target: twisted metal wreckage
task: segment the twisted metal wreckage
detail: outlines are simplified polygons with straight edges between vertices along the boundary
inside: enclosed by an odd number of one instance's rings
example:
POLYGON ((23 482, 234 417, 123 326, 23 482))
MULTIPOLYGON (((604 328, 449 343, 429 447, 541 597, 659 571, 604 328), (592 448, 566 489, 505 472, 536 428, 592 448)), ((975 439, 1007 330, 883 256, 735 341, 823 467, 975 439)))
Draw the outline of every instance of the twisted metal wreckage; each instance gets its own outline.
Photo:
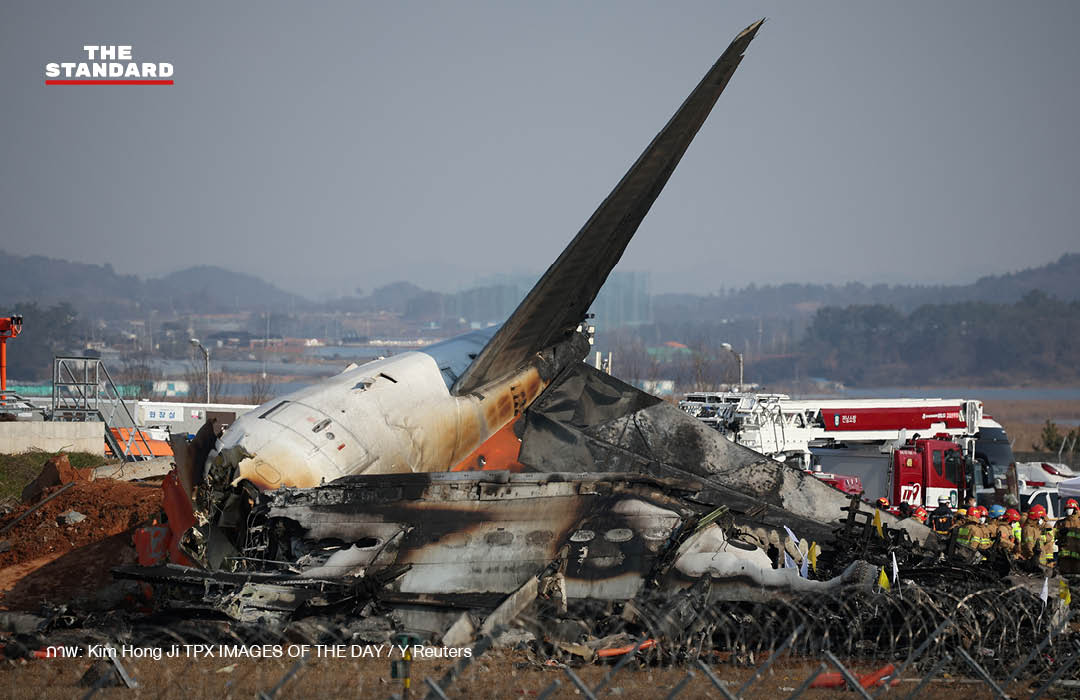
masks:
POLYGON ((741 32, 504 325, 354 368, 313 387, 273 400, 238 420, 218 438, 208 424, 176 461, 184 508, 168 512, 176 537, 172 563, 119 569, 117 575, 154 584, 159 605, 222 611, 235 620, 272 626, 305 616, 343 614, 354 621, 390 613, 393 625, 456 645, 506 624, 534 605, 557 617, 580 618, 598 602, 609 607, 665 593, 699 600, 759 603, 873 586, 888 558, 899 558, 901 579, 995 585, 996 578, 946 555, 930 529, 883 513, 880 538, 870 508, 808 474, 736 445, 672 405, 582 363, 589 348, 585 312, 734 72, 761 22, 741 32))

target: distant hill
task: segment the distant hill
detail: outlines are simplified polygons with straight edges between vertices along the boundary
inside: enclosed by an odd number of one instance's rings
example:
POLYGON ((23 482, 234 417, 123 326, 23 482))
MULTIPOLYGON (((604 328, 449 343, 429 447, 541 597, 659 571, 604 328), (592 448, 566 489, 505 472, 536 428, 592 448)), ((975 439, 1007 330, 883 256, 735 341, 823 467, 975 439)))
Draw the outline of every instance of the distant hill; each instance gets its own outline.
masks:
POLYGON ((143 302, 153 308, 166 309, 170 308, 198 311, 205 313, 256 310, 281 310, 302 309, 312 306, 310 301, 298 295, 285 291, 255 276, 234 272, 220 267, 203 265, 184 269, 161 278, 147 280, 147 295, 143 302))
MULTIPOLYGON (((363 298, 346 298, 318 305, 303 297, 285 291, 257 277, 214 266, 195 266, 158 278, 145 279, 117 273, 110 264, 96 265, 35 256, 19 257, 0 251, 0 264, 6 272, 0 279, 0 297, 14 302, 32 300, 43 306, 69 301, 83 317, 122 318, 139 317, 151 309, 164 313, 224 313, 237 311, 288 310, 387 311, 422 320, 462 316, 471 320, 500 321, 517 305, 526 290, 514 285, 480 287, 445 295, 402 281, 382 286, 363 298)), ((682 323, 756 318, 791 319, 807 322, 819 308, 867 304, 891 306, 906 313, 925 305, 973 301, 1012 304, 1034 289, 1063 301, 1080 300, 1080 254, 1072 253, 1044 266, 1007 274, 984 277, 968 285, 867 285, 862 283, 753 285, 718 295, 664 294, 652 296, 652 317, 659 321, 682 323)))
POLYGON ((33 301, 44 307, 65 301, 72 303, 80 313, 86 313, 93 309, 115 305, 122 316, 138 308, 136 300, 143 287, 143 282, 133 275, 118 275, 110 265, 93 265, 37 256, 22 257, 0 251, 0 268, 5 272, 0 277, 0 296, 8 304, 33 301))
POLYGON ((708 319, 758 317, 773 318, 809 318, 820 308, 828 306, 843 307, 857 304, 892 306, 903 312, 910 312, 921 306, 973 301, 1011 304, 1021 300, 1029 291, 1038 290, 1063 301, 1080 300, 1080 254, 1067 254, 1050 264, 1013 273, 984 277, 969 285, 868 285, 852 281, 841 285, 789 284, 756 286, 752 284, 742 289, 715 295, 665 294, 654 296, 653 303, 656 317, 677 321, 708 319))
POLYGON ((1040 267, 1026 269, 1018 272, 980 278, 975 284, 954 289, 965 294, 963 301, 982 301, 1004 303, 1012 303, 1024 297, 1029 291, 1038 290, 1064 301, 1073 301, 1080 300, 1080 254, 1074 253, 1064 255, 1055 262, 1040 267))
POLYGON ((309 308, 312 304, 307 299, 284 291, 256 277, 212 266, 198 266, 179 271, 160 278, 141 279, 134 275, 119 275, 110 264, 100 265, 72 262, 40 256, 15 256, 0 250, 0 262, 5 272, 0 278, 0 297, 11 303, 33 301, 42 307, 68 301, 83 317, 128 318, 141 315, 151 309, 166 312, 222 313, 239 310, 309 308))

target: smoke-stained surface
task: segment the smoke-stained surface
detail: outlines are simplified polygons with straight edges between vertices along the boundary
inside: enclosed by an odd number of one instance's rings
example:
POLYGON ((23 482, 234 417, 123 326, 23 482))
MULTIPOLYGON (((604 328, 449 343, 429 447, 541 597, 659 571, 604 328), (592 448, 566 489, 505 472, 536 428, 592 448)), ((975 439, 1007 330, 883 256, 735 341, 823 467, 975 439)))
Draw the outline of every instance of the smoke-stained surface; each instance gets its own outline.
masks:
POLYGON ((5 137, 0 143, 0 208, 4 213, 0 249, 102 263, 146 278, 208 261, 258 275, 292 291, 345 293, 407 276, 426 287, 453 289, 495 271, 539 271, 528 259, 551 260, 579 228, 642 146, 737 28, 765 14, 770 19, 757 45, 761 58, 743 67, 727 96, 749 108, 720 115, 682 164, 623 260, 623 269, 651 269, 656 291, 715 289, 765 281, 957 282, 1044 262, 1075 248, 1077 92, 1071 89, 1080 53, 1075 37, 1079 8, 1070 2, 1041 3, 1036 12, 1012 3, 907 3, 890 7, 846 3, 723 5, 708 2, 419 5, 385 4, 186 3, 152 7, 132 2, 7 4, 0 12, 5 137), (135 60, 174 63, 173 87, 44 87, 46 63, 81 60, 83 44, 132 44, 135 60))

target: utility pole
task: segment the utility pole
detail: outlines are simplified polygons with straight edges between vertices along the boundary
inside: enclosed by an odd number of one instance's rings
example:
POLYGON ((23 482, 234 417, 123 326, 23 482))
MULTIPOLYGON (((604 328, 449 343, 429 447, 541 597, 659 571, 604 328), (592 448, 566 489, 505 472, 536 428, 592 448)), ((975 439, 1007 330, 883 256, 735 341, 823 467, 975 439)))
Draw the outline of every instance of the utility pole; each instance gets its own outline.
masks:
POLYGON ((206 403, 210 404, 210 354, 207 348, 205 348, 197 338, 191 338, 190 343, 201 350, 204 355, 205 375, 206 386, 205 399, 206 403))
POLYGON ((721 344, 721 348, 733 354, 737 360, 738 366, 739 381, 738 386, 739 387, 738 391, 743 391, 744 377, 744 358, 743 354, 736 352, 731 344, 726 342, 721 344))
POLYGON ((267 375, 266 357, 268 348, 268 343, 270 320, 269 312, 264 312, 266 324, 265 328, 264 341, 262 352, 262 378, 265 379, 267 375))

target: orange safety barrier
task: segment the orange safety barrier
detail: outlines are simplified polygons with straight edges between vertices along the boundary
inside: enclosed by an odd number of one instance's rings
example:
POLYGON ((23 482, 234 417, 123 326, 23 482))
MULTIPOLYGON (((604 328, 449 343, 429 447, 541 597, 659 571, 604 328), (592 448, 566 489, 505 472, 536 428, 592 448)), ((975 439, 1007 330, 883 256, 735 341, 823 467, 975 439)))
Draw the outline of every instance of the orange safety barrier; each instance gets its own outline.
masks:
MULTIPOLYGON (((138 431, 131 443, 130 449, 132 455, 153 457, 172 456, 173 452, 171 447, 167 441, 153 439, 144 431, 138 431)), ((132 433, 129 428, 111 428, 110 430, 121 445, 126 445, 128 440, 132 433)), ((106 442, 106 455, 112 455, 111 450, 106 442)))
POLYGON ((639 652, 653 647, 657 643, 655 639, 647 639, 639 645, 630 645, 622 647, 603 649, 597 651, 596 655, 601 658, 606 658, 624 655, 633 652, 636 648, 639 652))
MULTIPOLYGON (((895 666, 892 664, 887 664, 873 673, 867 674, 858 678, 860 685, 864 688, 871 688, 882 684, 882 679, 887 676, 895 672, 895 666)), ((812 688, 836 688, 843 687, 846 681, 840 672, 821 673, 810 686, 812 688)), ((899 680, 892 680, 889 684, 894 686, 899 684, 899 680)))
MULTIPOLYGON (((889 664, 871 674, 860 677, 860 684, 865 688, 870 688, 881 684, 883 678, 892 674, 895 672, 895 665, 889 664)), ((894 680, 890 685, 898 685, 900 681, 894 680)))

